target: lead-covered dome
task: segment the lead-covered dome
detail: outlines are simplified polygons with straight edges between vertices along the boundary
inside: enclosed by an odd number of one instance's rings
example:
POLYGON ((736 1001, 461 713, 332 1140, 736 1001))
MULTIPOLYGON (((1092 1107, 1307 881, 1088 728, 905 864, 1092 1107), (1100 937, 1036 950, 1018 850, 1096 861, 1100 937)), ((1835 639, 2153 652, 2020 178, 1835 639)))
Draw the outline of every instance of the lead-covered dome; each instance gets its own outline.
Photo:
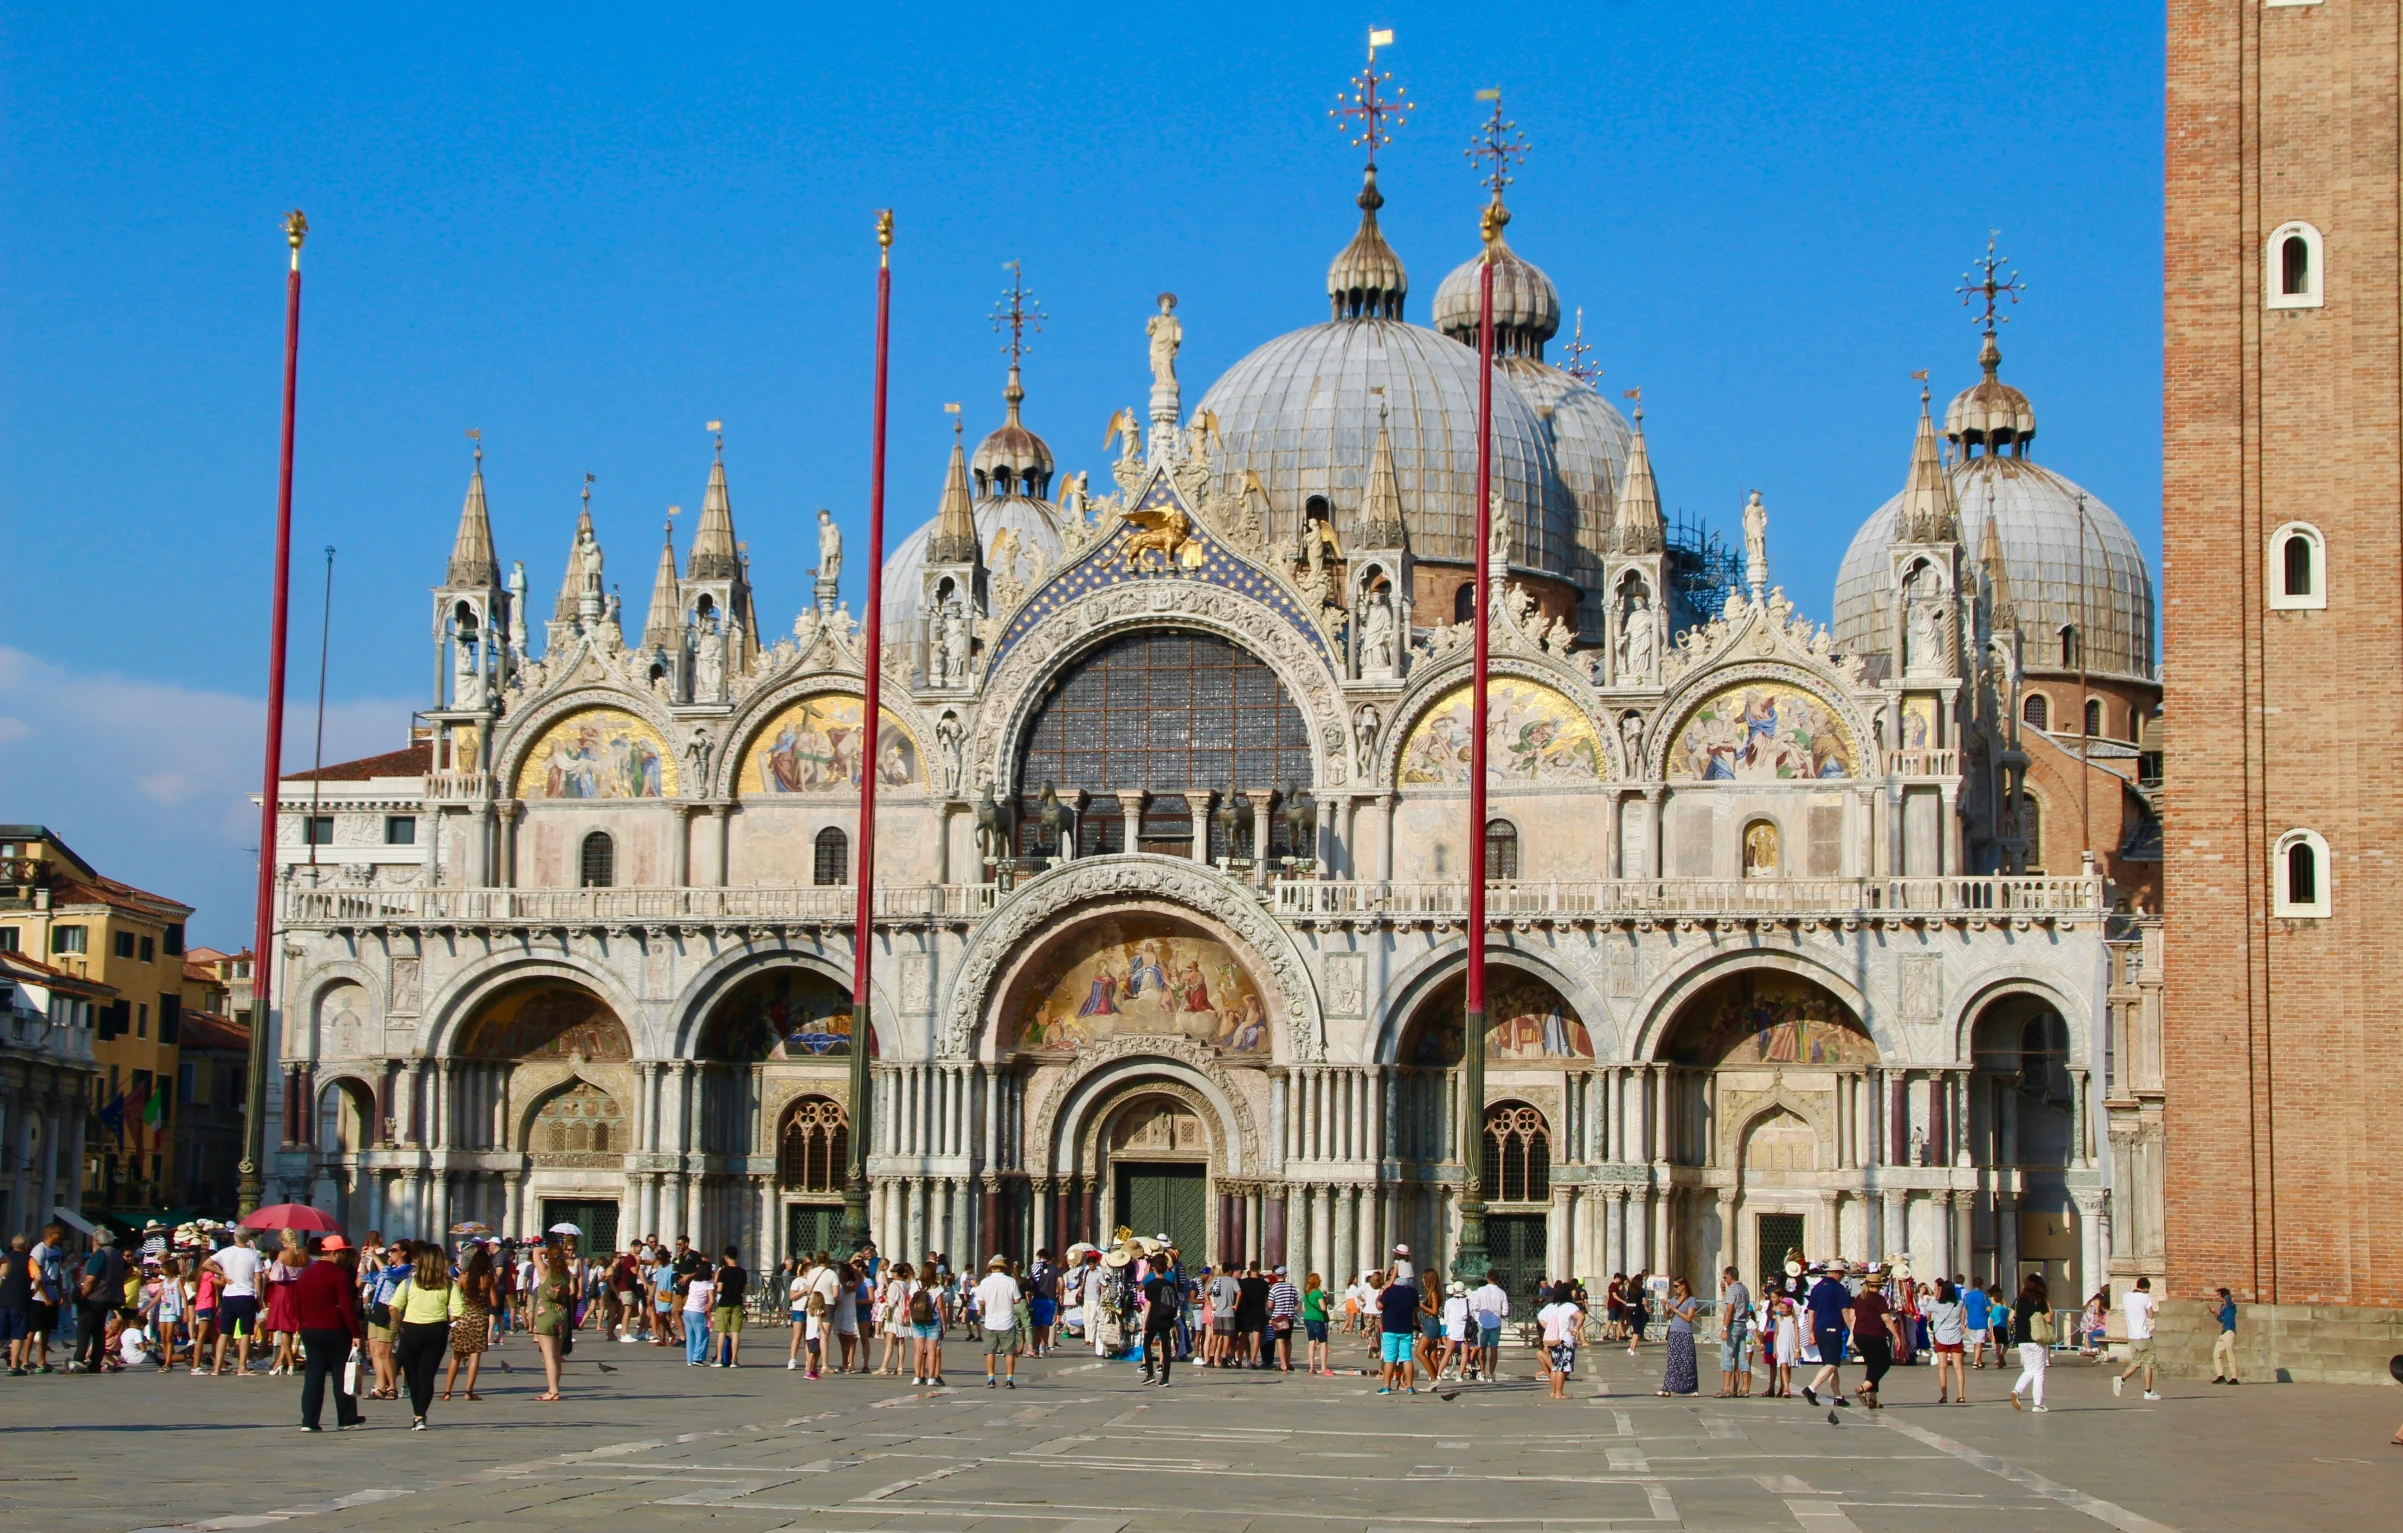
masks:
MULTIPOLYGON (((2012 452, 1999 455, 1995 436, 1972 437, 1956 427, 1963 407, 1958 398, 1946 415, 1953 456, 1948 473, 1959 508, 1960 536, 1973 568, 1988 547, 1989 526, 2001 552, 2002 585, 1993 598, 2010 606, 2020 635, 2022 665, 2032 672, 2087 671, 2090 675, 2154 681, 2154 591, 2148 563, 2133 534, 2110 508, 2073 482, 2024 456, 2026 435, 2032 435, 2033 409, 2026 407, 2028 430, 2009 439, 2012 452), (2063 630, 2087 635, 2083 655, 2062 643, 2063 630)), ((1834 635, 1837 648, 1849 653, 1880 654, 1889 648, 1893 579, 1890 549, 1899 536, 1904 495, 1899 494, 1879 508, 1858 531, 1840 567, 1836 588, 1834 635)), ((2000 361, 1989 335, 1984 360, 1989 384, 2000 361)), ((1978 415, 1975 430, 1990 431, 1991 416, 1978 415)))
MULTIPOLYGON (((1560 329, 1561 306, 1556 286, 1541 269, 1520 257, 1498 233, 1493 243, 1493 309, 1496 357, 1529 356, 1541 361, 1544 346, 1560 329)), ((1482 253, 1452 270, 1438 287, 1433 306, 1433 323, 1438 330, 1472 348, 1476 347, 1480 322, 1482 253)))
MULTIPOLYGON (((1376 228, 1373 171, 1362 192, 1362 228, 1329 272, 1333 319, 1268 341, 1235 364, 1204 394, 1198 409, 1214 413, 1225 444, 1212 463, 1221 490, 1241 494, 1247 473, 1256 475, 1270 505, 1272 538, 1291 540, 1312 497, 1324 497, 1346 547, 1352 546, 1380 418, 1388 432, 1412 552, 1421 559, 1467 562, 1472 554, 1477 446, 1477 359, 1472 349, 1401 318, 1406 279, 1376 228)), ((1538 414, 1504 374, 1494 390, 1493 478, 1510 531, 1511 563, 1565 580, 1576 580, 1576 505, 1557 471, 1552 440, 1538 414)))

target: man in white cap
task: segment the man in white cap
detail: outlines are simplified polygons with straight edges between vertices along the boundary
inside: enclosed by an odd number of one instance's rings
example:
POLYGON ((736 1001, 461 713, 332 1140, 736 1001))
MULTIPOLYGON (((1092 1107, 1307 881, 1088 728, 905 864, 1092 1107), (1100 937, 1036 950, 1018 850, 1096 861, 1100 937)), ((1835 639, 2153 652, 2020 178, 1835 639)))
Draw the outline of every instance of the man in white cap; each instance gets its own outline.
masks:
POLYGON ((1410 1258, 1409 1247, 1405 1244, 1396 1244, 1392 1249, 1393 1282, 1415 1283, 1415 1268, 1410 1258))
POLYGON ((975 1285, 975 1296, 985 1335, 987 1388, 996 1388, 995 1359, 1004 1359, 1007 1387, 1014 1391, 1017 1338, 1016 1306, 1020 1296, 1019 1284, 1009 1271, 1010 1264, 1006 1256, 996 1253, 989 1261, 986 1275, 975 1285))

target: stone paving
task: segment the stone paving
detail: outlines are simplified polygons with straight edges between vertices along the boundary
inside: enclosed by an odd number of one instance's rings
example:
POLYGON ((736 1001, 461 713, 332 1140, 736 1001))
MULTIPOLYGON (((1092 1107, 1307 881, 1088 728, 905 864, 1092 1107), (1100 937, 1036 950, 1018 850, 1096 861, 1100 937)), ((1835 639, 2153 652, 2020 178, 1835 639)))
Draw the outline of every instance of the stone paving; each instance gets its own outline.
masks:
MULTIPOLYGON (((0 1380, 0 1520, 39 1533, 118 1533, 134 1529, 428 1529, 503 1518, 521 1529, 596 1524, 759 1533, 772 1529, 1112 1533, 1129 1529, 1343 1533, 1451 1529, 1969 1530, 2358 1529, 2398 1526, 2403 1450, 2385 1443, 2403 1414, 2403 1391, 2262 1385, 2231 1389, 2168 1381, 2165 1401, 2114 1400, 2093 1366, 2057 1365, 2049 1414, 2013 1413, 2003 1401, 2011 1374, 1972 1373, 1973 1405, 1936 1407, 1928 1369, 1897 1371, 1884 1413, 1813 1411, 1798 1401, 1655 1398, 1659 1350, 1588 1349, 1571 1403, 1552 1404, 1533 1380, 1378 1398, 1371 1380, 1179 1369, 1169 1391, 1140 1387, 1134 1368, 1075 1355, 1022 1363, 1017 1391, 984 1389, 979 1355, 955 1339, 947 1389, 882 1378, 807 1380, 783 1369, 779 1336, 760 1332, 744 1369, 687 1369, 679 1352, 583 1341, 559 1405, 535 1402, 540 1376, 522 1339, 496 1352, 480 1404, 435 1404, 428 1433, 408 1432, 406 1406, 371 1402, 366 1430, 306 1437, 297 1430, 297 1380, 138 1374, 0 1380)), ((1506 1372, 1530 1373, 1530 1354, 1505 1353, 1506 1372)))

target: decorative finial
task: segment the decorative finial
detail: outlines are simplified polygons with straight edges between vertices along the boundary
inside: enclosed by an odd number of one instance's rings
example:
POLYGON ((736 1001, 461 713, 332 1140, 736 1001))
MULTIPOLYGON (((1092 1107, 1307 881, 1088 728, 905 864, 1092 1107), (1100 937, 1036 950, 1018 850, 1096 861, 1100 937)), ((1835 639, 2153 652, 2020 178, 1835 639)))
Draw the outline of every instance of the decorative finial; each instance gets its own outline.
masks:
POLYGON ((943 410, 952 417, 956 439, 961 435, 963 428, 961 416, 962 408, 961 404, 957 402, 949 402, 943 405, 943 410))
POLYGON ((1642 394, 1641 386, 1623 390, 1623 396, 1633 402, 1633 418, 1639 429, 1643 416, 1643 411, 1641 402, 1642 394))
POLYGON ((1338 93, 1338 106, 1329 112, 1353 146, 1367 149, 1366 168, 1372 175, 1375 169, 1377 150, 1392 141, 1391 128, 1401 126, 1414 104, 1407 101, 1402 87, 1393 87, 1389 100, 1382 88, 1391 80, 1391 73, 1375 70, 1376 47, 1392 45, 1394 33, 1389 29, 1373 29, 1369 34, 1368 67, 1350 81, 1352 91, 1338 93), (1357 131, 1347 119, 1357 119, 1357 131))
POLYGON ((1047 316, 1041 309, 1035 295, 1023 286, 1021 263, 1017 259, 1002 263, 1011 278, 1010 286, 1004 289, 992 315, 992 326, 997 333, 1007 328, 1010 338, 1000 349, 1010 356, 1012 371, 1016 370, 1024 354, 1031 351, 1031 344, 1024 338, 1028 332, 1039 333, 1047 316))
POLYGON ((888 208, 877 210, 875 216, 876 236, 880 249, 880 267, 889 266, 889 254, 893 239, 893 211, 888 208))
POLYGON ((722 459, 723 439, 723 423, 719 420, 712 420, 705 423, 705 429, 712 433, 714 437, 714 445, 717 456, 722 459))
POLYGON ((1928 385, 1929 373, 1928 369, 1918 369, 1911 372, 1911 377, 1922 383, 1921 396, 1923 407, 1927 405, 1931 397, 1928 385))
POLYGON ((1594 349, 1582 340, 1582 306, 1575 311, 1575 323, 1572 341, 1564 348, 1568 360, 1563 372, 1590 386, 1603 375, 1603 369, 1598 365, 1588 363, 1585 358, 1594 349))
POLYGON ((1956 291, 1962 294, 1964 306, 1970 306, 1979 296, 1983 296, 1983 314, 1976 317, 1987 335, 1993 336, 1999 324, 2008 322, 2009 316, 1997 314, 1997 298, 2007 294, 2014 306, 2027 288, 2015 270, 2005 279, 1998 281, 1995 272, 2008 263, 2008 258, 1998 256, 1995 247, 2000 230, 1991 228, 1986 255, 1976 264, 1982 270, 1982 280, 1973 280, 1973 274, 1965 273, 1956 291))
POLYGON ((583 478, 583 485, 581 496, 585 512, 589 514, 589 504, 592 492, 592 487, 596 480, 596 476, 588 471, 583 478))
POLYGON ((1522 164, 1531 145, 1515 123, 1503 117, 1500 88, 1493 88, 1476 92, 1477 100, 1492 103, 1492 114, 1464 153, 1473 163, 1482 160, 1491 162, 1480 180, 1489 189, 1492 205, 1502 205, 1504 188, 1513 180, 1509 167, 1513 161, 1522 164))
POLYGON ((298 270, 300 252, 308 232, 308 224, 304 213, 296 207, 286 215, 282 226, 290 248, 292 269, 298 270))
POLYGON ((480 466, 482 453, 479 428, 467 428, 465 434, 474 443, 473 454, 476 463, 480 466))

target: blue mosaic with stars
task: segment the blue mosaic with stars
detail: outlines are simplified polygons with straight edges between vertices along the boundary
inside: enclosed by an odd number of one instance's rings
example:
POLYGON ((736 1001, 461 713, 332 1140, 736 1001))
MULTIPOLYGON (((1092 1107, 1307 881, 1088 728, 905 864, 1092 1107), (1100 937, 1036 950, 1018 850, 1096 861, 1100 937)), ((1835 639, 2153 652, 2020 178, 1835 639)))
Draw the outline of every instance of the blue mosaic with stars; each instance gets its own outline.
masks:
POLYGON ((1309 643, 1331 670, 1338 666, 1321 631, 1285 586, 1215 537, 1182 500, 1164 473, 1155 473, 1136 510, 1179 509, 1190 518, 1187 555, 1173 564, 1149 555, 1137 570, 1129 572, 1122 554, 1126 541, 1144 530, 1124 519, 1101 541, 1049 581, 1016 615, 998 642, 990 665, 997 667, 1019 640, 1065 605, 1089 593, 1116 586, 1188 579, 1233 590, 1273 610, 1309 643), (1202 554, 1198 566, 1188 562, 1195 548, 1202 554))

